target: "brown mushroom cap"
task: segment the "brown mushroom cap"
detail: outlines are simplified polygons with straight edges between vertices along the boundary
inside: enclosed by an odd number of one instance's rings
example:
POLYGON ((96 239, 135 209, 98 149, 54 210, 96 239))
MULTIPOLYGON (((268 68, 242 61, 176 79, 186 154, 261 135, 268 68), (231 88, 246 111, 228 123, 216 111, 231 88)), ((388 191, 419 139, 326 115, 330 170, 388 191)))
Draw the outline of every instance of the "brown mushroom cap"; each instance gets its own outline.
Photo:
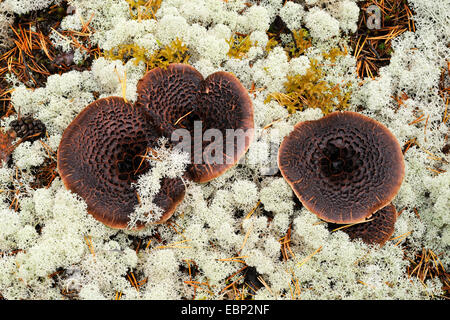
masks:
MULTIPOLYGON (((138 202, 136 191, 132 186, 132 182, 136 182, 139 175, 147 171, 150 167, 147 161, 142 161, 142 157, 145 153, 148 146, 154 146, 160 135, 158 129, 153 125, 153 121, 144 110, 126 103, 121 97, 110 97, 97 100, 86 107, 72 122, 64 132, 58 150, 58 169, 62 180, 67 188, 80 196, 86 201, 89 213, 93 215, 96 219, 113 228, 126 228, 129 221, 129 216, 133 211, 138 202)), ((166 179, 162 181, 161 189, 154 199, 156 205, 163 209, 164 213, 158 223, 163 222, 170 217, 179 203, 183 199, 185 191, 184 185, 181 179, 166 179)), ((142 224, 136 228, 143 228, 142 224)))
POLYGON ((253 137, 253 130, 254 126, 252 102, 247 91, 236 77, 226 72, 219 72, 209 75, 206 79, 194 68, 185 64, 171 64, 166 69, 156 68, 148 72, 138 83, 138 97, 136 104, 145 108, 153 118, 157 119, 159 128, 169 140, 176 129, 187 129, 191 134, 191 164, 188 169, 188 177, 196 182, 206 182, 220 175, 234 165, 247 150, 253 137), (214 141, 205 141, 195 144, 194 123, 201 120, 202 138, 207 129, 218 129, 223 137, 223 151, 220 156, 221 160, 216 162, 208 161, 207 153, 209 154, 208 148, 214 141), (243 134, 239 135, 232 139, 226 139, 228 133, 227 129, 242 130, 243 134), (200 164, 194 159, 204 159, 200 164))
MULTIPOLYGON (((350 239, 354 239, 359 238, 367 244, 375 244, 384 245, 386 241, 390 239, 395 230, 394 226, 398 216, 397 212, 394 205, 390 204, 370 215, 368 222, 359 223, 340 229, 340 230, 345 232, 349 235, 350 239)), ((342 226, 333 223, 329 223, 328 228, 333 230, 342 226)))
POLYGON ((404 162, 400 145, 392 133, 382 124, 370 118, 354 112, 345 111, 332 113, 316 121, 307 121, 298 123, 290 134, 285 138, 280 147, 278 155, 278 164, 282 174, 305 207, 325 221, 344 224, 359 222, 390 203, 397 193, 401 185, 404 174, 404 162))

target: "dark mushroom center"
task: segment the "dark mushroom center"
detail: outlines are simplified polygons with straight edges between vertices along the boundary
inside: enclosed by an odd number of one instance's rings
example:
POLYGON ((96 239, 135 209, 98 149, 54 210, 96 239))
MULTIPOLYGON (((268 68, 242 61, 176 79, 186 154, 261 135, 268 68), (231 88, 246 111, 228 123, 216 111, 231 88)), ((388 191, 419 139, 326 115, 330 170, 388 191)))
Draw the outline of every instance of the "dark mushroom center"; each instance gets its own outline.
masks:
POLYGON ((123 181, 134 182, 138 180, 138 175, 144 173, 148 168, 148 162, 144 159, 146 148, 145 144, 135 143, 129 144, 123 144, 120 149, 120 151, 117 156, 116 166, 119 179, 123 181))
POLYGON ((325 177, 338 176, 342 176, 342 178, 346 178, 347 174, 350 174, 361 166, 362 163, 357 152, 349 145, 344 145, 341 143, 332 142, 328 142, 325 147, 321 150, 323 156, 320 160, 320 168, 325 177))

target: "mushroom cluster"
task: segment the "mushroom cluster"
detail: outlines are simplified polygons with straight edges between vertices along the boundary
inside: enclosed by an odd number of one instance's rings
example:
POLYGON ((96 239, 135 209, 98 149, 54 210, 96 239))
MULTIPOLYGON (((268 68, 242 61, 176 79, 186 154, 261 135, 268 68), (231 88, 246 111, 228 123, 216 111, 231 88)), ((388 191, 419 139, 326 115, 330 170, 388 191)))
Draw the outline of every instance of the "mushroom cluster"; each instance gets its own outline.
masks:
MULTIPOLYGON (((226 140, 226 144, 231 144, 230 148, 223 148, 224 152, 214 157, 215 161, 208 161, 210 141, 189 141, 192 148, 191 161, 183 178, 198 182, 205 182, 217 177, 234 165, 247 150, 253 137, 253 106, 246 90, 237 78, 227 72, 217 72, 204 79, 198 71, 189 65, 181 64, 171 64, 166 69, 156 68, 148 72, 139 82, 137 91, 138 97, 134 105, 126 102, 123 98, 113 97, 98 99, 86 107, 64 131, 58 150, 58 169, 62 180, 66 187, 83 198, 87 204, 88 211, 92 216, 111 228, 126 228, 139 198, 133 185, 140 175, 150 170, 150 163, 142 160, 147 150, 155 147, 161 137, 171 138, 178 128, 194 136, 195 123, 201 123, 201 135, 209 129, 214 129, 225 136, 227 130, 251 132, 244 137, 244 143, 226 140)), ((179 203, 184 199, 185 187, 182 178, 163 178, 159 192, 154 199, 154 203, 165 212, 156 223, 162 223, 171 217, 179 203)), ((136 228, 143 228, 144 224, 138 224, 136 228)))
POLYGON ((253 137, 253 130, 254 126, 252 102, 247 91, 235 76, 229 73, 220 71, 209 75, 206 79, 193 67, 182 64, 172 64, 166 69, 156 68, 150 71, 139 81, 137 89, 138 95, 137 106, 145 109, 156 121, 161 134, 170 139, 177 129, 188 130, 190 138, 195 136, 195 130, 201 130, 197 135, 203 137, 208 136, 207 131, 214 130, 223 138, 227 137, 229 129, 237 134, 233 139, 225 139, 219 142, 225 143, 221 148, 224 152, 218 158, 216 154, 211 158, 209 147, 220 141, 210 141, 206 138, 199 141, 192 141, 191 164, 188 169, 188 177, 195 182, 207 182, 222 174, 236 163, 247 150, 253 137), (208 158, 215 161, 198 161, 198 159, 208 160, 208 158), (200 128, 195 128, 195 123, 201 124, 200 128))
POLYGON ((397 214, 394 206, 390 204, 400 188, 404 175, 404 161, 400 145, 392 133, 381 123, 355 112, 334 112, 318 120, 301 122, 297 124, 292 132, 283 140, 278 153, 278 165, 283 176, 304 206, 324 221, 334 224, 356 224, 345 229, 353 238, 361 238, 366 242, 383 244, 393 233, 397 214))

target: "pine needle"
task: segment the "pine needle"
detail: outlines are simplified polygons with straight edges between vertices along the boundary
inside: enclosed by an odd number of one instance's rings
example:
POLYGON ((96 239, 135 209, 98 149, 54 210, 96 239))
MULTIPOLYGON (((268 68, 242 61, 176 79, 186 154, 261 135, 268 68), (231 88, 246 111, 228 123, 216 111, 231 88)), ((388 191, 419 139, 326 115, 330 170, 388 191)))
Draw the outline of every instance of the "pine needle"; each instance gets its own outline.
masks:
POLYGON ((189 246, 180 246, 178 245, 192 240, 186 239, 184 240, 179 241, 166 245, 164 245, 155 247, 155 249, 160 249, 175 248, 179 249, 188 248, 192 248, 189 246))
POLYGON ((402 241, 413 232, 411 231, 413 230, 409 231, 399 236, 389 239, 389 241, 391 241, 395 240, 400 239, 394 246, 398 246, 401 242, 402 241))
POLYGON ((173 125, 175 126, 186 117, 194 111, 195 110, 192 110, 190 111, 178 119, 173 125))
POLYGON ((128 102, 126 98, 126 77, 127 73, 125 68, 124 73, 123 79, 118 72, 116 67, 114 67, 114 70, 118 78, 121 85, 122 91, 122 96, 125 102, 125 103, 129 103, 128 102))
POLYGON ((88 246, 90 252, 93 256, 95 260, 95 251, 93 245, 91 236, 84 236, 84 238, 88 246))
POLYGON ((248 213, 244 219, 245 221, 245 219, 249 219, 259 206, 261 202, 260 200, 259 200, 254 208, 248 213))
POLYGON ((240 253, 244 247, 253 228, 253 224, 252 226, 251 224, 247 231, 244 238, 243 242, 240 249, 239 248, 238 253, 240 253))
POLYGON ((274 297, 276 297, 271 289, 262 277, 263 276, 258 276, 257 278, 263 285, 271 294, 274 297))
POLYGON ((215 259, 218 261, 224 261, 235 262, 239 262, 245 264, 247 263, 243 260, 241 259, 249 257, 247 256, 236 256, 238 257, 227 258, 219 259, 215 259))
POLYGON ((298 263, 298 267, 301 267, 303 265, 308 261, 316 254, 318 253, 322 250, 322 246, 321 246, 301 261, 298 263))
POLYGON ((332 230, 331 232, 334 232, 340 230, 360 224, 367 223, 374 220, 373 218, 371 219, 370 219, 354 223, 344 225, 339 227, 332 230))

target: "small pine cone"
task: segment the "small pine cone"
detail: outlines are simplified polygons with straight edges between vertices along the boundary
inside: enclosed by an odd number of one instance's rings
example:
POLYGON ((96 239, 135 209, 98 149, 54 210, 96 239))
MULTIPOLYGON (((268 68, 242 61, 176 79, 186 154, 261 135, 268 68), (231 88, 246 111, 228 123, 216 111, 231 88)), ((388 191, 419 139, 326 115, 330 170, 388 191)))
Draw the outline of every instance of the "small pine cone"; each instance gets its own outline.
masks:
POLYGON ((17 120, 12 121, 10 124, 11 129, 14 130, 18 137, 30 141, 34 141, 44 136, 46 131, 46 127, 41 121, 37 119, 33 119, 30 115, 17 120))

